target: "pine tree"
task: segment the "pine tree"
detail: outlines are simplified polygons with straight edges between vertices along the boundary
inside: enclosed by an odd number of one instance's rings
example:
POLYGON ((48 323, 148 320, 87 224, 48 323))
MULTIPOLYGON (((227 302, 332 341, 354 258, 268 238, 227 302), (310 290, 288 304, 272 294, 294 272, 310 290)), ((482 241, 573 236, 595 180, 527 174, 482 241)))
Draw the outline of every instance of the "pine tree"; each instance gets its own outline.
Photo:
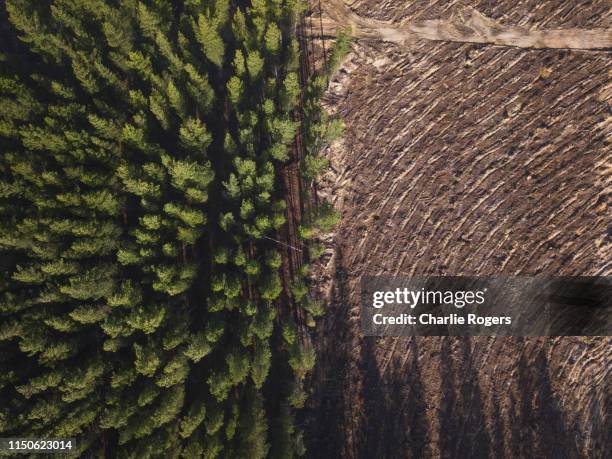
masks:
MULTIPOLYGON (((268 436, 269 424, 280 426, 294 453, 299 451, 299 436, 290 422, 277 423, 279 403, 263 399, 272 365, 292 366, 300 377, 314 364, 314 355, 299 348, 291 315, 282 313, 279 299, 284 287, 280 272, 282 262, 273 238, 286 220, 277 166, 287 160, 297 129, 294 115, 300 95, 297 40, 290 35, 299 13, 299 2, 255 0, 247 7, 224 0, 187 0, 179 6, 167 0, 133 1, 82 0, 50 3, 7 0, 8 20, 0 16, 0 33, 9 30, 21 39, 1 56, 0 81, 0 272, 0 398, 9 402, 0 408, 0 433, 6 436, 75 436, 82 455, 124 457, 266 457, 277 440, 268 436), (291 355, 271 337, 284 336, 291 355)), ((307 130, 313 163, 317 148, 337 134, 338 125, 330 126, 313 103, 307 130)), ((329 228, 335 217, 325 214, 308 216, 313 233, 329 228)), ((291 292, 314 316, 318 309, 307 302, 306 284, 297 281, 291 292)), ((290 401, 290 390, 278 395, 290 401)), ((315 96, 321 85, 310 88, 315 96)))

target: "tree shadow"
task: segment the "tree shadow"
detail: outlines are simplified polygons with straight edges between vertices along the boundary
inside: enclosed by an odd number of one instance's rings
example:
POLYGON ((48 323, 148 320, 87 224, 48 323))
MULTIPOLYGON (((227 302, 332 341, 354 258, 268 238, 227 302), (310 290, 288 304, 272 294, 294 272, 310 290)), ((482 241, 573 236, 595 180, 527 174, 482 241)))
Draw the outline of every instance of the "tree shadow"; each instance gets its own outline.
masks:
POLYGON ((554 393, 549 376, 549 363, 546 354, 549 346, 545 345, 539 348, 533 362, 529 364, 523 351, 518 362, 516 383, 520 400, 516 400, 514 404, 519 410, 513 410, 511 417, 511 441, 509 445, 510 452, 513 456, 528 457, 575 458, 582 457, 576 445, 575 438, 576 432, 568 431, 565 413, 560 409, 560 404, 554 393))
MULTIPOLYGON (((502 367, 503 378, 497 379, 495 395, 485 403, 479 380, 474 348, 478 343, 469 338, 440 337, 439 387, 432 385, 431 374, 425 366, 434 364, 436 360, 419 360, 419 347, 430 351, 434 346, 433 338, 398 338, 395 356, 385 369, 381 369, 381 338, 361 336, 355 325, 350 308, 348 276, 343 264, 342 251, 339 246, 337 253, 333 301, 314 341, 317 346, 317 363, 311 386, 312 394, 301 416, 309 458, 420 458, 424 457, 469 458, 501 457, 510 458, 582 458, 576 443, 577 428, 570 427, 551 384, 547 342, 539 343, 523 339, 513 340, 516 345, 504 346, 504 351, 517 355, 516 368, 502 367), (441 401, 438 406, 426 406, 427 395, 441 401), (431 419, 438 424, 438 435, 434 435, 430 429, 431 419), (440 394, 432 394, 431 390, 440 390, 440 394)), ((593 437, 596 451, 610 434, 601 431, 604 419, 593 437)), ((593 452, 592 457, 603 457, 604 453, 593 452)), ((591 411, 600 411, 595 404, 591 411)))
POLYGON ((415 338, 398 338, 402 340, 411 339, 407 351, 411 356, 400 366, 396 365, 398 361, 390 362, 387 371, 381 376, 376 355, 377 339, 370 337, 366 337, 362 349, 362 369, 365 376, 362 391, 362 398, 364 402, 363 431, 360 437, 364 439, 358 449, 359 457, 366 458, 415 458, 430 457, 429 444, 429 427, 426 420, 426 412, 424 392, 418 360, 418 344, 415 338))
POLYGON ((470 338, 456 338, 461 354, 457 358, 453 358, 451 346, 453 338, 443 337, 441 344, 441 357, 440 372, 442 391, 441 403, 438 409, 438 418, 440 435, 439 447, 440 457, 457 458, 483 458, 497 456, 491 449, 491 438, 487 428, 482 395, 477 376, 477 370, 474 366, 470 338))
POLYGON ((491 444, 492 452, 500 456, 506 451, 505 428, 506 423, 501 411, 500 406, 501 402, 497 396, 492 403, 492 425, 490 430, 491 432, 491 444))
POLYGON ((351 404, 349 386, 352 333, 350 327, 350 315, 347 272, 344 267, 342 246, 338 245, 336 249, 334 278, 332 299, 321 325, 317 328, 314 342, 317 352, 317 360, 311 380, 311 394, 303 412, 305 439, 308 457, 317 458, 327 458, 346 457, 347 439, 347 404, 351 404))
MULTIPOLYGON (((397 400, 399 395, 403 392, 401 384, 403 384, 403 389, 408 392, 406 396, 402 397, 402 405, 393 407, 393 403, 389 408, 390 412, 394 410, 396 419, 392 421, 393 437, 401 440, 408 457, 419 458, 431 456, 429 426, 426 419, 425 393, 418 361, 419 351, 416 337, 412 339, 410 346, 410 358, 405 367, 395 371, 393 385, 397 394, 392 400, 397 400)), ((387 450, 387 457, 394 457, 395 450, 387 450)))
POLYGON ((348 277, 343 264, 342 247, 337 247, 333 300, 314 341, 317 346, 317 361, 311 387, 312 393, 302 416, 308 458, 416 458, 429 457, 429 437, 423 384, 421 380, 416 339, 406 342, 410 355, 401 368, 390 364, 385 374, 381 376, 377 356, 378 338, 358 336, 350 319, 348 277))

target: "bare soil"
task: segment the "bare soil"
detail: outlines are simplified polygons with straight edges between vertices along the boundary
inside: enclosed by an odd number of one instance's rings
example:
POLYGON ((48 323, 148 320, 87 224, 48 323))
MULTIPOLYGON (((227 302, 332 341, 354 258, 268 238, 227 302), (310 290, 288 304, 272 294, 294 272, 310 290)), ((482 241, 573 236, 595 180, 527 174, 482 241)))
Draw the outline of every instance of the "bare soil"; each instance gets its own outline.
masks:
MULTIPOLYGON (((315 278, 330 301, 328 313, 317 329, 318 361, 314 376, 306 430, 310 456, 319 458, 484 457, 605 457, 612 444, 610 417, 612 338, 363 338, 359 326, 359 281, 362 275, 489 275, 493 274, 610 275, 612 271, 612 225, 609 206, 612 187, 612 57, 610 52, 535 50, 417 40, 408 47, 361 39, 332 83, 326 101, 331 111, 343 117, 346 126, 344 140, 327 151, 333 167, 320 184, 320 197, 329 199, 343 215, 338 228, 329 238, 329 252, 315 278)), ((487 1, 465 2, 374 0, 350 4, 359 15, 385 21, 409 21, 444 17, 455 5, 471 6, 491 18, 531 27, 610 27, 610 2, 601 1, 487 1)))
POLYGON ((525 48, 588 49, 601 49, 612 48, 612 28, 585 28, 581 27, 547 28, 543 29, 504 24, 484 15, 471 6, 454 6, 449 18, 437 19, 403 21, 399 23, 379 20, 361 16, 347 7, 344 0, 327 0, 325 11, 330 20, 325 20, 323 27, 327 34, 332 34, 338 25, 351 26, 353 38, 377 39, 407 45, 418 39, 467 43, 482 43, 525 48))

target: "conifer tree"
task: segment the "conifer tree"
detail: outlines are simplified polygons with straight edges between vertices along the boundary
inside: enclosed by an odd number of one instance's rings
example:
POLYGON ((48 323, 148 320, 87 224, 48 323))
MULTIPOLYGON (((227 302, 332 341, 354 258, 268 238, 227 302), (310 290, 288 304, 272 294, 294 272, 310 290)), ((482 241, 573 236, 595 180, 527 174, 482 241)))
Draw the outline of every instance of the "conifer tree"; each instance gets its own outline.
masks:
MULTIPOLYGON (((125 0, 85 0, 46 2, 8 0, 0 17, 0 33, 14 36, 2 44, 0 80, 0 384, 0 435, 21 437, 52 436, 76 437, 82 455, 118 457, 265 457, 275 451, 303 454, 300 432, 294 426, 290 403, 305 396, 300 382, 315 362, 311 349, 301 349, 291 314, 283 313, 281 299, 284 291, 315 317, 321 308, 307 302, 306 283, 298 280, 290 290, 280 276, 282 261, 273 238, 285 222, 286 209, 277 170, 286 162, 298 128, 294 115, 300 96, 297 39, 291 35, 302 6, 297 0, 236 2, 225 0, 125 0), (292 367, 300 383, 298 391, 286 381, 270 381, 270 374, 290 373, 292 367)), ((331 129, 313 100, 306 132, 311 146, 305 168, 313 178, 324 166, 315 154, 331 129)), ((329 228, 335 218, 330 213, 308 218, 311 235, 329 228)), ((316 100, 322 87, 312 85, 310 92, 316 100)))

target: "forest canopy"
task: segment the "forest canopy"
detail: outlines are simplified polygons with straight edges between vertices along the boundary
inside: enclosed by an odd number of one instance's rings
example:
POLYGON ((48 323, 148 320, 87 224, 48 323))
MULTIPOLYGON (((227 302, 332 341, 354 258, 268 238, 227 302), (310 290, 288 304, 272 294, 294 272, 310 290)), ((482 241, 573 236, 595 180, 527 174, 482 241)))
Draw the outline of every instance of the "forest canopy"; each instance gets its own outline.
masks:
MULTIPOLYGON (((317 152, 340 132, 338 121, 330 120, 317 102, 325 89, 324 74, 305 82, 300 74, 300 49, 296 28, 306 6, 301 0, 240 1, 220 0, 61 0, 51 1, 7 0, 0 16, 0 395, 0 434, 4 437, 76 437, 79 452, 112 457, 290 457, 304 454, 302 434, 295 426, 295 410, 305 403, 304 377, 314 364, 314 349, 300 327, 300 317, 312 321, 323 309, 308 289, 308 264, 292 275, 288 286, 278 238, 287 224, 286 192, 280 179, 284 167, 294 160, 295 136, 301 128, 306 154, 299 162, 304 180, 314 180, 327 166, 317 152)), ((302 251, 314 259, 323 252, 315 239, 337 220, 330 208, 307 208, 299 229, 302 251)), ((347 51, 348 37, 341 37, 339 50, 347 51)))

